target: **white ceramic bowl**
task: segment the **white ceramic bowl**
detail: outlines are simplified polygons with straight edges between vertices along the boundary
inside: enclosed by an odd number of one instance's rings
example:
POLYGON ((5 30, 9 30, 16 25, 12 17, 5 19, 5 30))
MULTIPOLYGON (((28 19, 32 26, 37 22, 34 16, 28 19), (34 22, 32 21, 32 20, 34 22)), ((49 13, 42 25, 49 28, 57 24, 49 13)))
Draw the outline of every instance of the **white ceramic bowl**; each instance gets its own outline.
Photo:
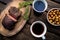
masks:
POLYGON ((55 24, 49 22, 48 16, 49 12, 55 9, 56 9, 60 10, 60 8, 53 8, 49 10, 47 14, 47 20, 51 25, 56 26, 60 26, 60 23, 59 25, 55 24))
POLYGON ((37 0, 33 1, 33 2, 32 6, 35 11, 40 13, 45 11, 47 9, 48 5, 47 1, 43 0, 37 0), (34 8, 34 5, 36 1, 42 1, 45 5, 45 9, 43 11, 39 11, 34 8))

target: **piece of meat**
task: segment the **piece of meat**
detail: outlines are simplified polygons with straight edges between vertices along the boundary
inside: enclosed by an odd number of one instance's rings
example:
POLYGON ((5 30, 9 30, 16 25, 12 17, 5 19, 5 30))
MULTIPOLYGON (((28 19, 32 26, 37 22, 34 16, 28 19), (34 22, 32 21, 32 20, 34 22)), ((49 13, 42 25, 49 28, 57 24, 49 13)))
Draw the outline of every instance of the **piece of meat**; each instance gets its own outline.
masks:
POLYGON ((16 19, 18 19, 21 15, 21 11, 19 11, 19 9, 15 7, 12 7, 8 10, 9 14, 10 15, 16 19))
POLYGON ((21 15, 21 13, 23 12, 19 11, 19 9, 15 7, 12 7, 8 10, 9 14, 7 15, 5 15, 4 20, 3 18, 2 23, 5 28, 9 30, 12 30, 13 29, 15 24, 21 15))
POLYGON ((14 20, 14 18, 9 16, 10 15, 5 15, 4 20, 3 18, 2 23, 5 28, 9 30, 12 30, 13 29, 15 24, 17 21, 14 20))

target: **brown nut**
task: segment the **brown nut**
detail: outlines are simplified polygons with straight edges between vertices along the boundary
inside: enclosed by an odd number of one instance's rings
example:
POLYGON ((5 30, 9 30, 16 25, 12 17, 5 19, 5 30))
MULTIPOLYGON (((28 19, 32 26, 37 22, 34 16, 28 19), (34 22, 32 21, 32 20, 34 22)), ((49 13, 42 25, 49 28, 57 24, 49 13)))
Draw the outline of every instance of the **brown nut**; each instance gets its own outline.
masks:
POLYGON ((53 17, 53 15, 50 16, 53 17))
POLYGON ((55 19, 55 15, 52 19, 54 20, 55 19))
POLYGON ((55 12, 52 14, 55 15, 55 12))
POLYGON ((59 22, 56 23, 59 24, 59 22))
POLYGON ((50 20, 49 19, 50 23, 54 22, 51 20, 50 20))
POLYGON ((59 17, 60 19, 60 14, 59 17))
POLYGON ((48 18, 49 20, 52 19, 49 15, 48 18))

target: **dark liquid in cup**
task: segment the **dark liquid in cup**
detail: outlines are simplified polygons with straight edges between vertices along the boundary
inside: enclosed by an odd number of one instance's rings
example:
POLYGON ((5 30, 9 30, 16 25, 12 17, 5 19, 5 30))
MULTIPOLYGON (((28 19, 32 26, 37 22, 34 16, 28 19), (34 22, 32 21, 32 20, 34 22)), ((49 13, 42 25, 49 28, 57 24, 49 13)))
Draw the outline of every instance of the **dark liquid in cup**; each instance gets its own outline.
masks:
POLYGON ((34 24, 32 29, 35 34, 38 35, 42 34, 44 30, 44 28, 42 24, 38 23, 34 24))

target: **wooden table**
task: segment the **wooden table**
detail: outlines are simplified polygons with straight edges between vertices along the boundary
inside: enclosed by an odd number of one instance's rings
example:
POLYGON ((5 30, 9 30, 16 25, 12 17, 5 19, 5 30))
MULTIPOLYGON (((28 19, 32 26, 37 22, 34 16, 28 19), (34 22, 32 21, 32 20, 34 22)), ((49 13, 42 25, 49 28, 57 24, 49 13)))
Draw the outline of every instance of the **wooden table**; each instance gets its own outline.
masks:
POLYGON ((30 32, 30 28, 31 24, 35 21, 43 21, 46 25, 48 29, 46 35, 46 40, 60 40, 60 26, 58 27, 52 26, 52 25, 48 23, 47 19, 46 15, 47 17, 47 13, 49 9, 54 8, 60 8, 60 4, 53 2, 49 0, 47 0, 48 4, 48 8, 42 15, 36 16, 35 13, 37 13, 33 11, 33 10, 32 8, 31 14, 29 18, 30 18, 27 22, 22 30, 17 34, 11 37, 5 37, 1 35, 0 36, 0 40, 43 40, 41 38, 39 39, 32 36, 30 32))

